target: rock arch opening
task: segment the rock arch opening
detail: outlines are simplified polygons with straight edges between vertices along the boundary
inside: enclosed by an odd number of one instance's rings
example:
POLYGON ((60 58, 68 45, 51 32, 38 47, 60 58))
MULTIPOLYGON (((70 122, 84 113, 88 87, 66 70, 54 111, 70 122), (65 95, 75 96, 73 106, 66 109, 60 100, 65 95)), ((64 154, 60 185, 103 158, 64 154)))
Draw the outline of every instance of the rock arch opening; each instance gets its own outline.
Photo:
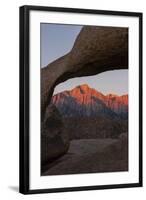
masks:
POLYGON ((123 132, 127 132, 128 124, 127 126, 128 114, 128 70, 117 70, 103 73, 99 75, 78 78, 74 78, 64 82, 55 87, 54 93, 52 97, 51 104, 55 106, 58 110, 63 120, 70 139, 105 138, 110 137, 112 138, 117 137, 123 132), (106 124, 110 124, 106 128, 106 124))

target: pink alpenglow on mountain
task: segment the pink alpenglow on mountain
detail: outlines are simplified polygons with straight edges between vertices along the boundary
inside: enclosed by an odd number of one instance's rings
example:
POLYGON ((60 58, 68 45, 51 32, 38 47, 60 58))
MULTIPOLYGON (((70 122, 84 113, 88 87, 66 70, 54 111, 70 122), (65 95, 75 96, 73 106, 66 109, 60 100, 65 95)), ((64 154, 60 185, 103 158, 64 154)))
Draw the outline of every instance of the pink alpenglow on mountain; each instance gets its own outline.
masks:
POLYGON ((82 84, 84 85, 80 85, 69 91, 65 91, 57 94, 52 97, 52 103, 57 107, 61 114, 65 117, 86 117, 86 116, 90 117, 103 116, 111 118, 122 118, 127 119, 128 117, 128 94, 120 96, 113 94, 111 94, 105 95, 92 88, 91 88, 86 84, 82 84))

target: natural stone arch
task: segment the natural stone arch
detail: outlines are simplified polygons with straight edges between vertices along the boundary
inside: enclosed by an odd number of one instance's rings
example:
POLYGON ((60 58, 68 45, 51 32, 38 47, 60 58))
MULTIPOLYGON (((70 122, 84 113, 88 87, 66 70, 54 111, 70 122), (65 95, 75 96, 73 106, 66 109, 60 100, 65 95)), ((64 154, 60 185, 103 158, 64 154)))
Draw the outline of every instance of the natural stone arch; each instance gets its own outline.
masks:
POLYGON ((128 69, 128 28, 108 27, 84 26, 80 32, 74 43, 73 47, 69 53, 65 55, 51 63, 41 70, 41 119, 42 123, 41 138, 41 159, 42 163, 49 161, 49 159, 57 158, 59 156, 64 154, 68 149, 69 145, 69 141, 66 133, 63 132, 63 124, 57 110, 50 105, 49 104, 51 100, 55 86, 71 78, 86 76, 95 75, 107 71, 117 69, 128 69), (51 120, 55 120, 56 126, 59 124, 60 128, 55 127, 50 129, 46 123, 51 120), (52 150, 53 143, 54 141, 54 150, 52 150), (51 148, 52 153, 50 153, 49 148, 51 148))
POLYGON ((54 89, 56 85, 67 80, 71 78, 85 76, 94 75, 106 71, 117 69, 128 69, 128 28, 108 27, 84 26, 77 37, 73 47, 69 53, 65 55, 51 63, 41 70, 41 101, 42 121, 44 117, 45 110, 51 99, 54 89))

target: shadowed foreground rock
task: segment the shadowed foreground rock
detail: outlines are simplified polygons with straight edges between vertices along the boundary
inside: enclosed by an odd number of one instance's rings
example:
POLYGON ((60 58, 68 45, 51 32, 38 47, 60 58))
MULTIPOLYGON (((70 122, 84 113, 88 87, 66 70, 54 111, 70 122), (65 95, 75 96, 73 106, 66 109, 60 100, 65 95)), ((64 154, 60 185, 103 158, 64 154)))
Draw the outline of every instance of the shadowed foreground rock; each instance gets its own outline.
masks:
POLYGON ((127 133, 123 133, 119 138, 120 139, 90 139, 72 140, 70 146, 68 153, 58 159, 53 163, 46 165, 46 168, 44 168, 44 172, 42 169, 42 175, 54 175, 69 174, 88 173, 107 172, 128 171, 128 140, 127 133))
POLYGON ((51 161, 61 155, 65 153, 68 149, 69 145, 69 141, 68 134, 65 132, 64 125, 63 125, 61 117, 57 109, 54 105, 49 105, 47 108, 46 113, 45 120, 44 118, 44 123, 42 123, 41 130, 41 160, 42 164, 46 163, 49 161, 51 161))

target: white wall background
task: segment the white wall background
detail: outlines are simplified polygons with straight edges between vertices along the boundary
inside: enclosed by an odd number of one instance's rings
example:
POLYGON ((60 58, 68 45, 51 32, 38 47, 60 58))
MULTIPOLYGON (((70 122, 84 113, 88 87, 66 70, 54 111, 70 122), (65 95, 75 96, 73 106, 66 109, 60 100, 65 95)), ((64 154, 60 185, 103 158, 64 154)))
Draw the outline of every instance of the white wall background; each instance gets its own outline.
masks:
MULTIPOLYGON (((94 9, 128 11, 143 12, 144 16, 144 36, 146 33, 145 21, 146 15, 146 10, 145 0, 123 0, 119 1, 115 0, 104 0, 100 1, 96 0, 90 0, 85 2, 85 0, 80 0, 76 1, 70 0, 64 0, 60 1, 54 0, 29 0, 2 0, 0 7, 0 64, 0 110, 0 182, 0 199, 14 200, 23 199, 46 199, 55 200, 64 199, 62 200, 70 199, 68 200, 77 199, 91 199, 93 200, 98 198, 103 200, 107 199, 118 200, 128 199, 137 200, 137 199, 144 200, 146 195, 146 182, 145 178, 146 172, 146 158, 145 154, 146 150, 146 139, 145 132, 146 128, 144 119, 144 136, 143 140, 144 146, 143 150, 144 154, 144 187, 142 188, 121 189, 111 190, 103 190, 84 192, 75 192, 51 194, 33 195, 24 196, 24 195, 18 193, 18 189, 19 161, 19 150, 18 146, 19 138, 19 11, 18 7, 22 5, 40 5, 49 6, 72 7, 87 8, 94 9)), ((143 67, 145 63, 145 47, 143 52, 144 58, 143 67)), ((146 100, 146 93, 144 90, 144 103, 146 100)), ((146 110, 145 103, 142 110, 144 111, 146 110)), ((146 113, 145 111, 143 118, 146 119, 146 113)), ((145 44, 145 37, 143 40, 143 44, 145 44)), ((144 80, 144 85, 146 85, 146 80, 144 80)), ((146 74, 145 68, 143 74, 146 74)))

